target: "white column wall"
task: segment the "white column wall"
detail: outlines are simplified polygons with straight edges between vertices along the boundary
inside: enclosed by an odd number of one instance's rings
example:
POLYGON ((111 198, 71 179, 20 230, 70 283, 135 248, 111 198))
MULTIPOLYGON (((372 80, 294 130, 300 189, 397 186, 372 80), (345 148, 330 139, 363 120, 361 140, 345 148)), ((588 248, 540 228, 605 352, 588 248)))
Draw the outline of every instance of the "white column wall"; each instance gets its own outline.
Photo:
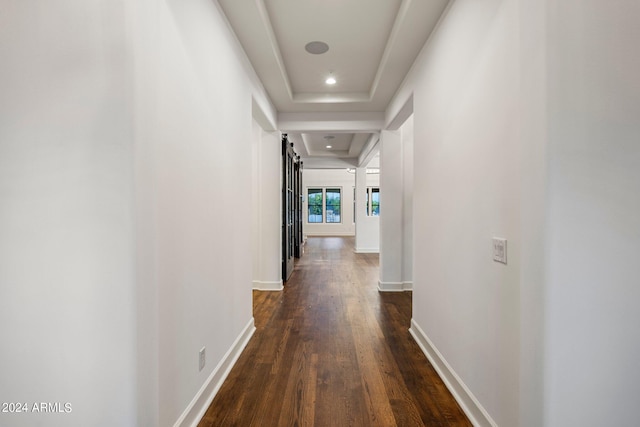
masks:
POLYGON ((355 253, 379 253, 380 229, 380 225, 379 216, 371 216, 367 215, 367 187, 379 187, 379 174, 366 174, 366 167, 356 168, 356 195, 355 206, 356 210, 355 239, 355 253))
POLYGON ((251 204, 252 218, 251 229, 252 243, 251 247, 252 259, 252 269, 253 285, 255 289, 261 275, 261 268, 259 260, 260 256, 262 238, 260 233, 261 199, 261 187, 260 183, 261 175, 260 161, 261 155, 260 151, 262 138, 262 129, 255 118, 252 123, 251 156, 251 171, 252 181, 251 204))
POLYGON ((404 229, 403 224, 404 220, 403 165, 402 136, 401 131, 387 131, 381 133, 380 144, 380 235, 380 272, 379 289, 383 291, 398 291, 403 290, 403 241, 404 229))
POLYGON ((405 122, 400 129, 402 141, 402 171, 403 175, 402 180, 403 201, 402 236, 403 241, 402 252, 402 277, 403 289, 412 289, 413 281, 413 220, 414 216, 413 207, 413 172, 414 168, 413 141, 413 114, 405 122))
POLYGON ((282 161, 280 132, 266 132, 254 122, 256 145, 254 146, 256 161, 255 179, 254 184, 255 200, 253 208, 255 225, 256 229, 252 234, 255 255, 254 262, 253 288, 260 290, 282 290, 283 286, 282 276, 281 243, 282 236, 281 199, 282 190, 280 177, 282 173, 282 161))

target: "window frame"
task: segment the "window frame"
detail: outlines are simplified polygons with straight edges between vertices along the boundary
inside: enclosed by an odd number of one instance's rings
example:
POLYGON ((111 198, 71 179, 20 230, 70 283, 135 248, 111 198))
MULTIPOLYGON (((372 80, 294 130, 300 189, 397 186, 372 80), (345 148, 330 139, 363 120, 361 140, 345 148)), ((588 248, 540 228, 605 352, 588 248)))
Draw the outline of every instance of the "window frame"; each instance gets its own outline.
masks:
MULTIPOLYGON (((325 211, 325 223, 330 224, 342 224, 342 187, 326 187, 324 189, 325 201, 324 205, 325 211), (339 219, 338 221, 333 220, 329 222, 329 206, 335 207, 335 197, 329 198, 327 194, 337 194, 338 206, 338 213, 337 215, 339 219)), ((333 216, 335 216, 334 210, 331 210, 333 216)))
MULTIPOLYGON (((311 186, 306 188, 307 201, 306 212, 306 224, 343 224, 343 188, 340 186, 328 186, 324 187, 320 186, 311 186), (338 194, 338 207, 339 213, 336 215, 339 217, 339 221, 329 221, 327 210, 330 201, 327 197, 327 191, 338 194), (312 198, 310 194, 321 194, 321 203, 320 205, 322 214, 321 217, 321 221, 315 221, 313 222, 309 221, 311 214, 310 214, 312 205, 318 207, 318 203, 311 204, 310 202, 312 198)), ((315 216, 319 216, 316 212, 315 216)))
POLYGON ((366 215, 369 217, 380 217, 380 186, 372 186, 367 188, 366 195, 366 215), (377 214, 374 214, 373 207, 374 206, 373 195, 375 192, 378 196, 377 205, 377 214))
MULTIPOLYGON (((306 192, 307 194, 307 209, 306 219, 308 224, 320 224, 324 223, 324 189, 321 187, 308 187, 306 192), (318 206, 320 209, 320 221, 310 221, 311 215, 311 210, 312 206, 317 208, 318 206), (316 200, 316 197, 311 197, 312 193, 311 192, 312 190, 314 195, 319 194, 320 196, 320 203, 311 203, 312 199, 316 200)), ((313 216, 318 216, 317 212, 313 216)))

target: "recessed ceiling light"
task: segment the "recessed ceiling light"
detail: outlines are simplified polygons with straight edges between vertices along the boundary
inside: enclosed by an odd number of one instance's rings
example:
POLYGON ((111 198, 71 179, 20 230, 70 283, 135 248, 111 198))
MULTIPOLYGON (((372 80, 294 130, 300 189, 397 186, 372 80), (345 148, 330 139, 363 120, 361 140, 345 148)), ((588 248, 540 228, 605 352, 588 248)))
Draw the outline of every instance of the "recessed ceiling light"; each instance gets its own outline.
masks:
POLYGON ((329 49, 329 47, 326 42, 317 41, 313 41, 311 42, 306 44, 305 46, 305 50, 309 53, 319 55, 317 54, 322 54, 326 53, 329 49))
POLYGON ((334 77, 330 77, 326 79, 325 83, 328 85, 332 85, 336 84, 337 81, 336 80, 334 77))
POLYGON ((327 145, 326 147, 327 149, 331 149, 333 147, 331 145, 327 145))

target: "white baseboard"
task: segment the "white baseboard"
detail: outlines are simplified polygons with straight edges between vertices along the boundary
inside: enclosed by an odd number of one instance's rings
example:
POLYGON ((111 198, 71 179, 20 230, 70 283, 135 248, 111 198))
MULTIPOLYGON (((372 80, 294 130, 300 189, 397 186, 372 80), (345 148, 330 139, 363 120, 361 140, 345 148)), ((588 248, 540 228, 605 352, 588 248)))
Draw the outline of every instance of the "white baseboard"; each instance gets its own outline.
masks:
POLYGON ((384 282, 378 281, 378 292, 398 292, 411 291, 413 288, 413 282, 384 282))
POLYGON ((356 253, 364 254, 371 253, 379 253, 379 249, 377 248, 357 248, 353 251, 356 253))
POLYGON ((429 360, 451 393, 473 425, 477 427, 497 427, 497 425, 468 388, 444 358, 417 323, 412 319, 409 331, 423 352, 429 360))
POLYGON ((254 320, 252 317, 249 322, 238 337, 208 378, 180 417, 173 426, 175 427, 196 427, 202 418, 226 378, 255 331, 254 320))
POLYGON ((278 281, 271 281, 273 282, 265 281, 253 281, 253 289, 261 291, 281 291, 284 289, 282 280, 278 281))

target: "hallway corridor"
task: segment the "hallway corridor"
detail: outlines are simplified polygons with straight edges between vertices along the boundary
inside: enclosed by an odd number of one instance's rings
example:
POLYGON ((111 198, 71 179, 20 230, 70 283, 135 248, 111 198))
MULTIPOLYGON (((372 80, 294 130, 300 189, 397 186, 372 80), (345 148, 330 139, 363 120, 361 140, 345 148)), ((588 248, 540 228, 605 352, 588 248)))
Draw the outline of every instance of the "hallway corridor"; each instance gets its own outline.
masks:
POLYGON ((254 316, 257 330, 201 421, 200 426, 423 426, 466 426, 471 425, 440 379, 408 332, 411 316, 411 293, 381 293, 377 292, 378 254, 354 254, 354 238, 328 237, 312 237, 307 242, 304 255, 297 263, 294 271, 283 292, 254 292, 254 316))

